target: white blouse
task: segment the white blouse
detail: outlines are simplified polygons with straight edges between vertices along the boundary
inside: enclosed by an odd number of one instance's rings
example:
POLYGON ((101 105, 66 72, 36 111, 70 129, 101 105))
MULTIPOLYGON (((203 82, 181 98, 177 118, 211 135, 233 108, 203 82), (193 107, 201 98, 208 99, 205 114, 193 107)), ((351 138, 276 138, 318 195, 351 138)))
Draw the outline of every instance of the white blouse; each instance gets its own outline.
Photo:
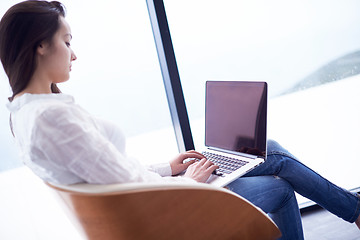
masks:
POLYGON ((12 126, 16 141, 20 148, 23 161, 35 174, 45 181, 62 184, 71 184, 83 182, 99 184, 134 182, 185 181, 196 182, 190 178, 178 177, 171 177, 171 168, 169 163, 153 165, 147 168, 136 160, 127 156, 125 152, 125 138, 121 131, 112 123, 96 118, 74 103, 73 97, 65 94, 24 94, 6 105, 11 113, 12 126))

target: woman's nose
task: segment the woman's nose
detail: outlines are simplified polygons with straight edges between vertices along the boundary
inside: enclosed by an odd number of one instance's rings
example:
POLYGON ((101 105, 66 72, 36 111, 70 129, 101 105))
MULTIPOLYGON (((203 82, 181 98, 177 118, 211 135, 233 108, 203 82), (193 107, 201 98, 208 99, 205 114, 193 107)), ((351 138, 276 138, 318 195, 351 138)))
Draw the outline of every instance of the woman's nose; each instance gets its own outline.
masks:
POLYGON ((71 57, 71 61, 75 61, 77 58, 74 52, 72 52, 71 57))

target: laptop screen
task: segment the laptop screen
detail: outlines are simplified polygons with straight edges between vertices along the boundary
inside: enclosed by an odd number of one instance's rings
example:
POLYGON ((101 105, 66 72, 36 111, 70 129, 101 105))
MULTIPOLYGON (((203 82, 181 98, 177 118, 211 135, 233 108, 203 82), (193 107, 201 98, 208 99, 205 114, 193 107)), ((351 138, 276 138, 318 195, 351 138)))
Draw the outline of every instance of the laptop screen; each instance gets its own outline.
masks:
POLYGON ((267 108, 267 84, 263 82, 224 81, 206 81, 206 98, 205 121, 205 146, 212 148, 216 148, 239 152, 259 156, 265 158, 266 154, 266 140, 267 108))

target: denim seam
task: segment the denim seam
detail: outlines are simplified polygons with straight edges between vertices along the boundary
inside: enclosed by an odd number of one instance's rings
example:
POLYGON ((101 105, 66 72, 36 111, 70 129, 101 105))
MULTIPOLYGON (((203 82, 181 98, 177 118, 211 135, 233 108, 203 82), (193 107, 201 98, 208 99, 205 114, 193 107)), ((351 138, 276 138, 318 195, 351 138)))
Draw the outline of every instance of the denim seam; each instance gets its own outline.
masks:
POLYGON ((299 162, 300 162, 296 157, 289 153, 288 153, 281 151, 279 151, 273 150, 267 153, 268 157, 270 155, 279 155, 288 157, 293 159, 299 162))
POLYGON ((350 220, 349 222, 354 223, 356 221, 360 214, 360 196, 358 193, 357 195, 358 200, 357 203, 357 207, 353 216, 350 220))

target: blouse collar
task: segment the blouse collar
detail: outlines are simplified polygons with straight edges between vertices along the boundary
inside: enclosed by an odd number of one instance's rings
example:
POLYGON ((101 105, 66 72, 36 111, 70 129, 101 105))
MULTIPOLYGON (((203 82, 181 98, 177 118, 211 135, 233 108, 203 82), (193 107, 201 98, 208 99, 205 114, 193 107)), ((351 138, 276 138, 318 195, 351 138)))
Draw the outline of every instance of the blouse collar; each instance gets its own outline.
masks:
POLYGON ((40 100, 55 100, 60 101, 66 103, 73 103, 75 99, 71 96, 66 94, 60 93, 54 94, 56 93, 46 94, 34 94, 26 93, 14 99, 13 101, 6 104, 7 108, 12 112, 19 110, 22 107, 26 104, 27 104, 33 101, 40 100))

